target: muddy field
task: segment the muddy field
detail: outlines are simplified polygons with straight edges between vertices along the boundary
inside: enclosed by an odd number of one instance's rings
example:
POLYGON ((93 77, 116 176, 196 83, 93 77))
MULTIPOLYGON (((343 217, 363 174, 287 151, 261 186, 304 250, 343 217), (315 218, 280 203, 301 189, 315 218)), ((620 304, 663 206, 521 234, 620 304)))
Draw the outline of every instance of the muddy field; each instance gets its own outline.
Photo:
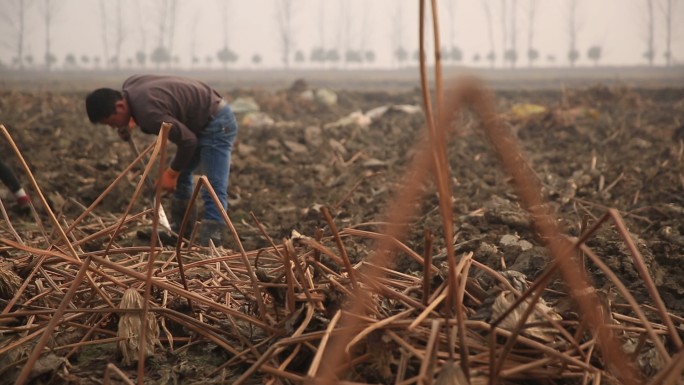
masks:
MULTIPOLYGON (((320 99, 321 83, 305 77, 284 87, 235 87, 216 81, 217 87, 230 102, 253 100, 262 114, 247 111, 237 114, 241 124, 232 164, 229 214, 246 251, 268 248, 270 244, 260 231, 259 223, 276 242, 291 237, 294 231, 311 237, 329 227, 320 209, 328 207, 338 228, 352 228, 377 232, 392 208, 387 206, 405 181, 407 168, 426 132, 419 86, 360 89, 345 88, 342 84, 326 84, 337 100, 320 99)), ((684 316, 684 87, 591 83, 567 88, 511 87, 495 89, 497 109, 523 149, 564 232, 575 238, 613 207, 621 214, 669 311, 684 316)), ((62 84, 54 80, 41 85, 8 87, 0 90, 0 118, 24 156, 38 185, 62 222, 67 223, 80 215, 136 157, 108 127, 90 125, 84 113, 83 98, 96 79, 77 83, 62 84)), ((512 189, 474 115, 467 112, 454 121, 448 147, 455 233, 448 235, 459 254, 473 252, 473 258, 497 270, 518 270, 533 281, 548 264, 548 257, 512 189)), ((627 247, 611 222, 605 224, 586 242, 640 301, 652 305, 627 247)), ((428 183, 411 219, 405 244, 419 255, 425 255, 425 230, 435 233, 432 251, 438 264, 445 245, 434 185, 428 183)), ((94 214, 107 220, 120 217, 130 200, 139 171, 135 171, 95 209, 94 214)), ((52 383, 98 383, 106 360, 76 355, 71 360, 70 371, 81 378, 53 375, 52 383)), ((33 218, 20 216, 13 211, 7 190, 2 192, 13 227, 28 244, 43 237, 33 218)), ((3 158, 14 166, 32 196, 37 196, 5 140, 1 144, 3 158)), ((135 233, 149 223, 149 217, 120 236, 120 246, 146 245, 135 233)), ((420 274, 422 267, 401 253, 391 267, 406 274, 420 274)), ((374 245, 368 240, 347 245, 352 263, 360 262, 374 245)), ((603 289, 609 281, 597 268, 587 266, 594 286, 603 289)), ((105 241, 97 239, 82 246, 84 250, 101 250, 105 241)), ((379 375, 357 376, 350 381, 384 382, 379 375)), ((142 149, 155 138, 137 134, 134 138, 142 149)), ((40 217, 50 233, 49 219, 34 197, 40 217)), ((13 248, 6 246, 2 249, 3 258, 13 259, 13 248)), ((150 197, 142 197, 135 207, 150 207, 150 197)), ((2 221, 2 238, 12 238, 6 222, 2 221)), ((119 78, 108 78, 105 85, 117 87, 119 78)), ((177 383, 201 383, 188 380, 189 372, 177 383)), ((206 373, 199 363, 193 373, 206 373)), ((222 362, 206 362, 211 370, 222 362)), ((237 249, 233 241, 224 247, 237 249)))

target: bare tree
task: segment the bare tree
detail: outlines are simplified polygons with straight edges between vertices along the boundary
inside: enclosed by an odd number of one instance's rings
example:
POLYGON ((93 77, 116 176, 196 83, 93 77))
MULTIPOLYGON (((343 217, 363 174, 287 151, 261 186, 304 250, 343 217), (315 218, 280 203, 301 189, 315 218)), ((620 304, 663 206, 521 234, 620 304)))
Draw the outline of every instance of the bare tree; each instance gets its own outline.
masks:
POLYGON ((99 5, 101 23, 100 21, 101 29, 102 46, 104 53, 104 62, 106 67, 109 62, 110 57, 109 54, 109 48, 108 31, 107 24, 108 16, 106 6, 106 0, 100 0, 99 5))
POLYGON ((27 10, 32 4, 32 0, 8 0, 0 13, 0 20, 10 28, 9 38, 14 42, 7 44, 15 50, 17 56, 12 60, 15 62, 19 69, 24 69, 25 58, 24 51, 27 31, 26 28, 26 14, 27 10))
POLYGON ((76 56, 72 53, 68 53, 65 57, 64 62, 64 68, 67 69, 74 69, 78 67, 76 56))
POLYGON ((369 35, 369 18, 372 13, 372 3, 365 2, 365 0, 358 1, 340 0, 340 18, 338 18, 339 24, 338 44, 343 54, 344 66, 351 64, 362 65, 366 56, 367 39, 369 35), (360 3, 364 4, 362 8, 354 5, 360 3))
POLYGON ((294 4, 294 0, 276 0, 276 14, 281 50, 281 59, 285 68, 289 68, 291 52, 294 48, 293 18, 294 4))
POLYGON ((228 27, 230 23, 229 17, 231 12, 230 4, 230 0, 218 0, 219 4, 219 8, 221 9, 221 24, 223 27, 223 46, 227 48, 229 39, 228 32, 228 27))
POLYGON ((507 12, 506 14, 507 5, 506 7, 507 1, 505 0, 501 0, 501 9, 502 41, 502 47, 501 47, 503 55, 503 60, 505 61, 507 60, 508 42, 508 31, 507 12))
POLYGON ((487 59, 490 63, 490 65, 493 69, 496 58, 496 54, 494 40, 494 29, 492 17, 492 13, 487 0, 482 0, 483 9, 484 9, 487 20, 488 32, 489 47, 490 49, 486 56, 487 59))
POLYGON ((597 66, 602 56, 602 47, 599 45, 594 45, 589 48, 589 49, 587 53, 587 57, 594 62, 594 65, 597 66))
POLYGON ((301 50, 297 50, 295 53, 294 58, 295 62, 299 65, 302 65, 305 61, 305 55, 303 51, 301 50))
MULTIPOLYGON (((449 16, 448 18, 449 26, 449 42, 450 48, 449 53, 456 52, 457 45, 456 42, 456 35, 455 30, 456 24, 455 20, 456 16, 456 8, 457 0, 446 0, 446 3, 449 16)), ((451 55, 451 60, 455 58, 451 55)))
POLYGON ((528 48, 527 55, 530 67, 532 67, 535 60, 539 59, 539 52, 534 47, 534 40, 535 24, 536 10, 537 0, 530 0, 529 4, 528 15, 528 48))
POLYGON ((158 28, 158 47, 164 47, 165 45, 166 28, 167 18, 168 0, 161 0, 159 6, 159 10, 158 15, 159 13, 158 28))
POLYGON ((224 40, 222 49, 217 52, 217 58, 223 65, 224 69, 227 68, 228 64, 233 62, 237 60, 238 58, 237 54, 229 48, 229 36, 230 38, 229 28, 231 24, 229 17, 231 15, 230 8, 230 4, 231 0, 218 0, 221 11, 222 22, 223 28, 223 36, 224 40))
POLYGON ((337 48, 332 48, 325 51, 325 58, 324 60, 327 62, 331 62, 334 67, 339 62, 341 58, 337 48))
POLYGON ((325 1, 320 1, 319 4, 319 13, 318 24, 320 43, 320 48, 324 50, 325 48, 325 27, 326 23, 325 18, 325 1))
POLYGON ((351 2, 348 0, 341 0, 339 3, 339 12, 340 17, 338 19, 339 24, 338 27, 338 46, 343 54, 344 61, 342 66, 346 67, 349 62, 355 60, 353 53, 351 52, 350 33, 352 29, 351 22, 351 2))
POLYGON ((56 61, 56 57, 51 50, 52 25, 55 15, 59 10, 59 6, 63 4, 63 2, 52 0, 43 0, 42 15, 45 25, 45 52, 44 57, 46 68, 50 72, 51 67, 56 61))
POLYGON ((251 60, 254 66, 258 66, 262 62, 262 58, 260 54, 257 53, 253 54, 253 55, 251 60))
POLYGON ((195 64, 199 63, 199 58, 197 55, 197 31, 199 16, 198 10, 195 10, 191 21, 190 28, 189 53, 190 55, 191 65, 194 69, 195 64))
POLYGON ((368 5, 364 8, 361 22, 362 22, 359 47, 359 52, 363 61, 368 61, 367 58, 369 58, 368 53, 369 52, 367 42, 368 38, 371 34, 370 23, 369 24, 370 16, 373 12, 372 10, 373 4, 368 2, 368 5))
POLYGON ((319 40, 318 45, 313 47, 311 51, 309 61, 312 62, 320 62, 321 66, 325 66, 325 58, 326 54, 325 43, 325 27, 326 23, 325 16, 325 1, 319 1, 318 14, 317 22, 318 34, 319 40))
POLYGON ((157 29, 158 27, 158 45, 153 51, 150 58, 152 62, 156 64, 158 69, 163 64, 170 65, 173 61, 172 48, 174 32, 175 32, 175 20, 177 11, 176 0, 161 0, 157 5, 157 14, 159 15, 157 29))
POLYGON ((139 67, 145 67, 147 60, 147 41, 148 31, 147 27, 149 23, 143 20, 144 11, 141 7, 141 1, 135 1, 137 20, 136 24, 138 25, 139 45, 135 54, 135 61, 139 67))
POLYGON ((577 35, 580 29, 580 25, 577 19, 577 9, 579 0, 569 0, 568 7, 569 5, 568 24, 569 43, 568 58, 571 67, 574 67, 576 62, 579 58, 579 52, 577 48, 577 35))
MULTIPOLYGON (((113 3, 105 0, 100 0, 99 4, 102 47, 104 53, 103 62, 104 67, 119 68, 122 61, 121 50, 125 40, 124 19, 122 12, 125 7, 122 0, 113 3), (112 11, 114 13, 113 20, 111 15, 112 11), (113 52, 109 50, 113 48, 113 52)), ((63 3, 61 0, 52 0, 56 2, 63 3)))
POLYGON ((125 39, 125 34, 123 26, 122 7, 123 0, 119 0, 116 5, 116 22, 115 26, 114 49, 114 57, 110 59, 117 70, 120 66, 122 59, 121 52, 121 48, 125 39))
POLYGON ((515 68, 518 59, 517 42, 517 0, 512 0, 512 4, 510 10, 511 28, 510 32, 511 40, 509 48, 506 52, 506 57, 510 64, 511 68, 515 68))
POLYGON ((665 5, 661 7, 664 14, 665 20, 665 57, 667 66, 671 66, 673 57, 672 52, 672 33, 673 17, 675 13, 675 9, 677 5, 678 0, 665 0, 665 5))
POLYGON ((401 1, 395 1, 395 8, 391 26, 392 29, 390 33, 391 39, 391 46, 393 50, 393 56, 397 65, 400 66, 408 59, 408 51, 403 45, 403 33, 405 24, 403 21, 403 7, 401 1))
POLYGON ((655 22, 654 19, 654 0, 646 0, 647 10, 647 49, 643 56, 649 61, 649 66, 653 66, 655 55, 654 29, 655 22))
POLYGON ((170 0, 169 7, 169 14, 168 19, 169 19, 168 42, 168 47, 169 55, 173 57, 174 41, 176 26, 176 22, 178 10, 177 5, 177 0, 170 0))

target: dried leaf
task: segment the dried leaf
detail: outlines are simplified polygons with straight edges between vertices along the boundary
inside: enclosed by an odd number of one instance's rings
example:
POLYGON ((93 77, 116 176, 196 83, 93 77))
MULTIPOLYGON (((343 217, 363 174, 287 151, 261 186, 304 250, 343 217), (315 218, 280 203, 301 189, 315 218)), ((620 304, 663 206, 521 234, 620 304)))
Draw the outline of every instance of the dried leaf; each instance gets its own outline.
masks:
MULTIPOLYGON (((526 324, 535 323, 547 323, 546 314, 554 320, 560 320, 561 316, 551 308, 540 298, 534 310, 526 321, 526 324)), ((515 301, 515 296, 510 291, 503 291, 496 298, 492 306, 492 319, 496 319, 513 305, 515 301)), ((523 303, 519 305, 502 321, 500 325, 504 330, 513 330, 516 326, 529 305, 529 299, 523 303)), ((547 342, 553 341, 556 332, 553 328, 538 326, 523 329, 522 334, 531 337, 547 342)))
MULTIPOLYGON (((116 344, 123 357, 123 365, 129 365, 138 361, 140 336, 142 321, 142 310, 144 298, 135 289, 129 288, 124 293, 119 307, 122 309, 140 309, 141 313, 128 313, 122 314, 119 320, 118 327, 117 336, 123 338, 116 344)), ((159 344, 159 329, 154 314, 148 313, 144 325, 146 327, 145 358, 154 355, 154 347, 159 344)))
POLYGON ((0 263, 0 298, 7 300, 9 300, 14 297, 15 293, 18 291, 21 286, 22 282, 21 278, 15 273, 11 269, 10 265, 6 263, 0 263))
POLYGON ((454 361, 449 361, 445 363, 434 382, 435 385, 470 385, 470 383, 463 372, 459 364, 454 361))

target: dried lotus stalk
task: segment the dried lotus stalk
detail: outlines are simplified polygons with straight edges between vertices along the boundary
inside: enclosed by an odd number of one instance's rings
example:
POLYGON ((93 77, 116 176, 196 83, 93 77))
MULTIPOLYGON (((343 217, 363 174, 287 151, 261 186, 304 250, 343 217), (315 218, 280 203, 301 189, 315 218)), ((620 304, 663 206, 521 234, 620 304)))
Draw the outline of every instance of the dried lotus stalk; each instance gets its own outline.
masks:
MULTIPOLYGON (((119 319, 117 336, 123 339, 118 341, 117 345, 123 357, 123 364, 127 366, 138 361, 142 312, 144 298, 134 289, 130 288, 124 292, 119 308, 124 309, 139 309, 140 312, 123 313, 119 319)), ((146 328, 145 357, 153 356, 155 345, 159 344, 159 328, 153 313, 148 313, 144 325, 146 328)))

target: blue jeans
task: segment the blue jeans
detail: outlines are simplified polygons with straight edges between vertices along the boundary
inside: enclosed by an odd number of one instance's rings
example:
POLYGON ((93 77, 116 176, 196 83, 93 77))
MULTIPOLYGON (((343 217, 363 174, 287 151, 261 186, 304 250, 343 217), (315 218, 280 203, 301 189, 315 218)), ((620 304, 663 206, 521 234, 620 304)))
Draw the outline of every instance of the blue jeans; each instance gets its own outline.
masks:
MULTIPOLYGON (((227 193, 229 182, 231 154, 238 129, 237 123, 233 113, 228 105, 217 113, 215 117, 198 136, 198 145, 190 162, 180 173, 174 195, 175 199, 190 200, 194 186, 193 173, 199 166, 202 174, 206 176, 217 195, 223 207, 227 211, 227 193)), ((207 190, 203 188, 201 193, 204 204, 204 210, 203 219, 223 221, 223 217, 207 190)))

